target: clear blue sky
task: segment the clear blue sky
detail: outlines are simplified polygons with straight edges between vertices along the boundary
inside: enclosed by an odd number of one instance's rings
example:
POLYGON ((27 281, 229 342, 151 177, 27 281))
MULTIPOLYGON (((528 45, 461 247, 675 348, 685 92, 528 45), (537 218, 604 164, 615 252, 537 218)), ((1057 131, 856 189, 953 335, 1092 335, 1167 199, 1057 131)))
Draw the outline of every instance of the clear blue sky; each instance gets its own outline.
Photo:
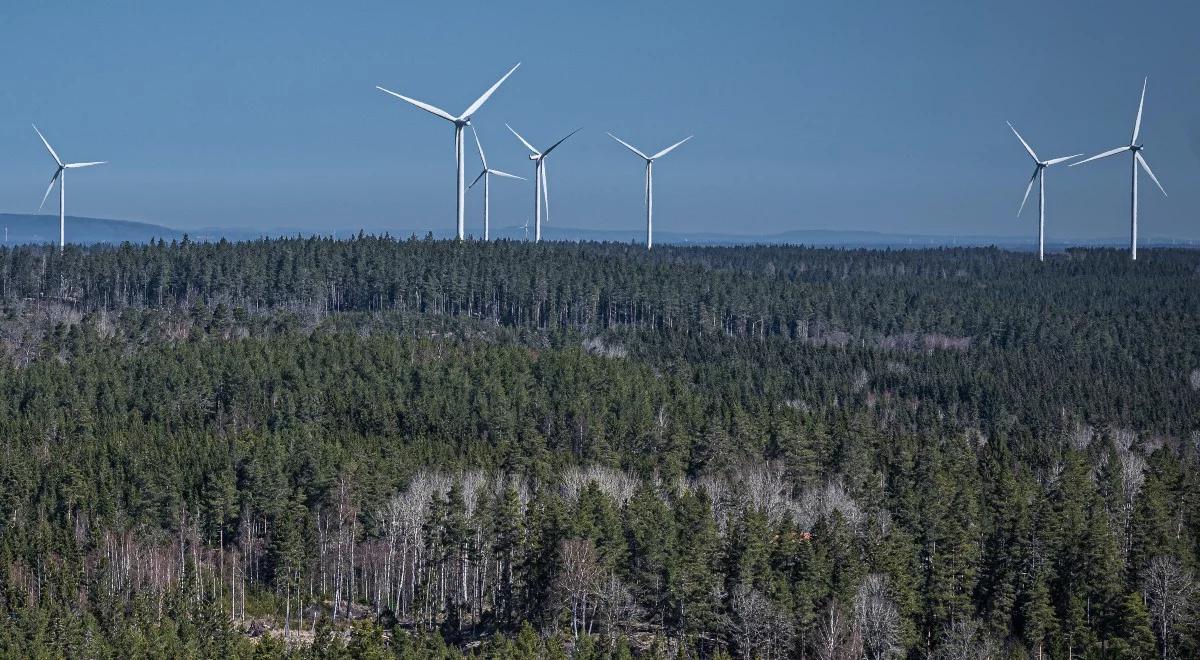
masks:
MULTIPOLYGON (((377 92, 376 83, 458 113, 517 60, 523 65, 475 118, 494 165, 527 176, 533 169, 503 121, 542 145, 581 125, 585 129, 549 159, 552 222, 565 227, 634 228, 642 224, 642 166, 603 134, 608 129, 646 150, 658 149, 692 132, 697 136, 656 166, 656 226, 664 229, 758 233, 821 228, 1032 236, 1036 216, 1014 217, 1031 165, 1003 122, 1010 119, 1044 156, 1105 150, 1128 140, 1143 75, 1151 76, 1142 135, 1148 158, 1171 197, 1143 187, 1142 235, 1200 239, 1200 2, 935 3, 669 2, 458 3, 283 1, 44 2, 9 0, 0 5, 0 211, 27 212, 36 207, 53 167, 28 124, 36 121, 66 159, 109 159, 113 163, 71 176, 69 213, 151 221, 177 227, 220 226, 291 227, 324 232, 359 228, 400 233, 453 226, 453 160, 450 124, 377 92)), ((1049 173, 1049 235, 1053 238, 1124 237, 1128 222, 1128 160, 1122 158, 1049 173)), ((498 181, 493 184, 493 223, 516 226, 532 211, 531 183, 498 181)), ((479 200, 472 190, 467 222, 478 225, 479 200)))

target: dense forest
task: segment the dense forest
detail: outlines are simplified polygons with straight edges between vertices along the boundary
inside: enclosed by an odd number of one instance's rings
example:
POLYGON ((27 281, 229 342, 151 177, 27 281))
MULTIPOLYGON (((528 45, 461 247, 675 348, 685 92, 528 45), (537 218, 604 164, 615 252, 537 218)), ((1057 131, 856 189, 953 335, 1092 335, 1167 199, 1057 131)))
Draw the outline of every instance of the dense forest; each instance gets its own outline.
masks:
POLYGON ((459 242, 360 236, 354 240, 304 239, 54 248, 0 250, 0 657, 528 658, 1190 658, 1200 651, 1200 251, 1150 249, 1135 263, 1116 250, 1073 250, 1040 263, 1032 255, 989 249, 870 251, 771 246, 708 248, 587 243, 459 242))

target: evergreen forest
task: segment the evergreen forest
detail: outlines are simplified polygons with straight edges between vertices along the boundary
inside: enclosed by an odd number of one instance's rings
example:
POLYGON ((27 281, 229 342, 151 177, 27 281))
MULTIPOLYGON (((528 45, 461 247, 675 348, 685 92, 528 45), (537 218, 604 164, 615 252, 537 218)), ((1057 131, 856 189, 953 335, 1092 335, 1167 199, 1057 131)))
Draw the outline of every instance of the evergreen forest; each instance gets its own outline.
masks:
POLYGON ((571 658, 923 659, 1200 658, 1200 251, 1152 249, 1132 263, 1123 251, 1080 248, 1048 257, 986 248, 880 251, 789 246, 697 247, 586 243, 466 242, 362 236, 348 240, 298 237, 235 243, 178 241, 139 245, 0 248, 0 658, 571 658))

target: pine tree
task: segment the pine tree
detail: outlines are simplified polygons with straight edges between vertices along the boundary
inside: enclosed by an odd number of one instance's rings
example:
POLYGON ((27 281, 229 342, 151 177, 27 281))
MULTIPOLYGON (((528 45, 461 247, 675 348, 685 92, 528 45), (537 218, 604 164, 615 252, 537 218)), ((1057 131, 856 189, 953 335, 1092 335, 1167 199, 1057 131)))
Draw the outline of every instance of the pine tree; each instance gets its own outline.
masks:
POLYGON ((1022 595, 1020 602, 1019 618, 1022 637, 1031 649, 1031 656, 1036 660, 1041 660, 1047 657, 1053 641, 1057 638, 1058 621, 1051 597, 1050 589, 1045 576, 1039 570, 1032 583, 1022 595))
POLYGON ((558 613, 551 608, 553 586, 559 572, 560 560, 558 554, 559 543, 565 538, 565 513, 561 498, 544 485, 536 491, 529 505, 529 513, 526 520, 527 530, 527 542, 523 550, 520 567, 521 611, 524 618, 540 623, 553 619, 558 613))
POLYGON ((1182 516, 1180 505, 1188 497, 1182 488, 1184 481, 1177 459, 1166 449, 1160 449, 1150 456, 1145 480, 1133 512, 1130 554, 1127 560, 1130 584, 1140 584, 1143 570, 1155 556, 1166 555, 1187 557, 1192 555, 1191 551, 1175 531, 1177 522, 1182 516))
POLYGON ((667 566, 673 550, 673 522, 670 510, 648 484, 641 484, 626 507, 626 533, 629 549, 628 580, 645 611, 660 613, 657 622, 661 627, 665 620, 667 593, 666 576, 667 566))
POLYGON ((616 503, 601 490, 595 481, 589 481, 580 494, 571 523, 571 535, 594 540, 601 562, 612 571, 628 562, 628 546, 624 537, 620 515, 616 503))
POLYGON ((346 648, 347 654, 355 660, 384 660, 394 656, 385 641, 382 630, 371 622, 359 622, 352 627, 349 642, 346 648))
POLYGON ((672 546, 675 552, 666 567, 668 590, 670 594, 673 625, 685 636, 712 635, 720 631, 719 603, 716 599, 720 585, 716 569, 719 552, 719 540, 708 495, 703 490, 697 493, 684 493, 674 502, 675 536, 672 546))
POLYGON ((1113 634, 1107 645, 1107 651, 1113 658, 1155 658, 1157 654, 1157 643, 1143 598, 1136 592, 1130 592, 1123 598, 1117 620, 1114 626, 1113 634))
POLYGON ((516 638, 516 653, 515 657, 521 660, 540 660, 542 652, 542 644, 538 635, 529 621, 524 621, 516 638))
POLYGON ((1087 651, 1094 642, 1094 630, 1091 624, 1091 605, 1092 585, 1087 581, 1093 569, 1090 563, 1088 504, 1095 496, 1094 486, 1087 473, 1087 467, 1082 457, 1073 451, 1067 451, 1063 459, 1061 473, 1053 484, 1049 496, 1053 508, 1054 526, 1049 539, 1052 565, 1056 578, 1051 586, 1052 597, 1060 623, 1059 645, 1063 654, 1078 655, 1087 651))
POLYGON ((516 594, 517 564, 520 560, 523 529, 523 514, 517 492, 510 482, 497 500, 496 509, 490 520, 492 524, 488 535, 493 539, 492 554, 497 564, 497 615, 502 628, 511 628, 514 622, 514 611, 516 594))
POLYGON ((308 656, 314 660, 337 660, 343 656, 345 648, 333 628, 329 619, 323 616, 317 622, 313 641, 308 650, 308 656))
POLYGON ((924 595, 923 620, 926 640, 939 634, 956 620, 974 616, 972 597, 975 587, 977 560, 979 545, 977 538, 977 501, 972 490, 975 484, 966 457, 967 448, 960 440, 946 449, 945 465, 936 466, 922 503, 921 559, 923 563, 924 581, 922 589, 924 595))

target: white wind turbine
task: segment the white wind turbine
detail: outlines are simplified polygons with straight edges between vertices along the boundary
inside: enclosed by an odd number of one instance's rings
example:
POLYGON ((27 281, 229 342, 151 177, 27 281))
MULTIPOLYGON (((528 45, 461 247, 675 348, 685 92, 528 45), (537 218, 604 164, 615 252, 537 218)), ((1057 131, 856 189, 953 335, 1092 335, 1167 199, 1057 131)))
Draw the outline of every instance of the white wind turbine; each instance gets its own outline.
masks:
POLYGON ((549 219, 549 207, 547 178, 544 160, 558 146, 581 129, 577 129, 561 139, 545 150, 540 152, 510 126, 506 124, 507 128, 512 132, 531 153, 529 157, 535 165, 535 242, 540 242, 541 238, 542 212, 542 206, 544 201, 547 223, 549 219))
POLYGON ((1044 161, 1040 160, 1034 151, 1009 121, 1008 126, 1016 136, 1035 163, 1035 169, 1027 187, 1025 194, 1018 212, 1019 217, 1031 191, 1035 180, 1039 180, 1039 217, 1038 250, 1039 260, 1044 261, 1045 196, 1045 168, 1075 158, 1082 154, 1060 157, 1044 161))
POLYGON ((490 168, 487 163, 481 144, 474 126, 472 126, 472 131, 483 167, 481 172, 468 188, 473 187, 482 177, 483 181, 484 201, 484 241, 489 241, 489 190, 490 176, 495 175, 503 177, 524 180, 524 178, 501 171, 497 169, 490 168))
POLYGON ((465 233, 465 188, 463 130, 470 122, 471 117, 498 88, 521 65, 518 63, 501 78, 460 115, 456 117, 439 108, 402 95, 390 90, 377 86, 379 90, 401 99, 415 106, 453 123, 455 127, 455 150, 457 166, 456 184, 457 224, 457 236, 460 241, 464 239, 465 233))
POLYGON ((635 154, 645 160, 646 167, 645 182, 646 208, 646 230, 647 234, 646 243, 647 249, 652 249, 652 223, 653 201, 653 182, 652 167, 655 160, 664 156, 693 137, 690 136, 650 156, 646 155, 631 145, 612 134, 606 133, 612 138, 627 148, 635 154))
POLYGON ((1131 232, 1130 247, 1132 260, 1137 260, 1137 222, 1138 200, 1138 165, 1142 167, 1166 197, 1165 190, 1152 171, 1140 152, 1145 148, 1137 143, 1140 127, 1148 76, 1144 81, 1143 88, 1131 140, 1128 146, 1118 147, 1072 164, 1071 167, 1127 151, 1131 152, 1132 177, 1131 190, 1131 232))
POLYGON ((38 213, 42 209, 56 181, 59 183, 60 252, 65 248, 65 170, 88 167, 106 163, 106 161, 73 163, 63 163, 63 162, 34 124, 34 129, 56 163, 57 167, 41 203, 38 208, 38 213))

